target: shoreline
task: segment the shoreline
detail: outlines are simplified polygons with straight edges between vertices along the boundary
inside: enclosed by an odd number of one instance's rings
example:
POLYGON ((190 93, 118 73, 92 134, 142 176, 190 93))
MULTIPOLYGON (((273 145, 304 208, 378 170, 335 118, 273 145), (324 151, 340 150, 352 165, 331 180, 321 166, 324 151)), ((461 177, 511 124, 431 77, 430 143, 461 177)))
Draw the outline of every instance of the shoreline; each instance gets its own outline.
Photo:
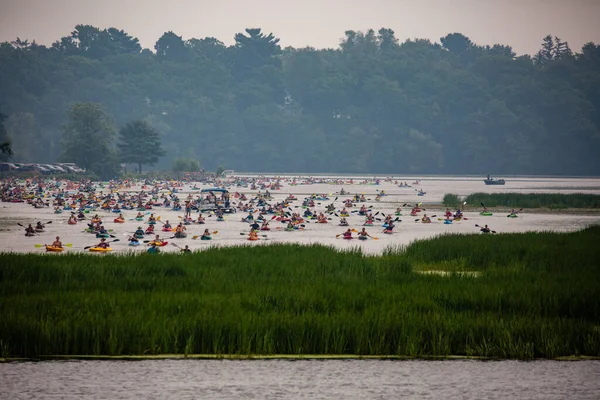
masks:
POLYGON ((159 360, 180 360, 184 359, 195 360, 225 360, 229 361, 270 360, 289 360, 293 361, 306 360, 349 360, 412 361, 459 361, 463 360, 484 361, 521 361, 525 362, 540 361, 559 361, 564 362, 593 361, 600 360, 600 356, 586 356, 582 355, 562 356, 551 358, 540 358, 526 359, 474 356, 452 355, 429 355, 413 356, 391 355, 363 355, 343 354, 339 355, 331 354, 320 355, 316 354, 247 354, 241 355, 233 354, 158 354, 156 355, 118 355, 114 356, 108 355, 43 355, 32 358, 0 358, 0 363, 48 361, 136 361, 159 360))

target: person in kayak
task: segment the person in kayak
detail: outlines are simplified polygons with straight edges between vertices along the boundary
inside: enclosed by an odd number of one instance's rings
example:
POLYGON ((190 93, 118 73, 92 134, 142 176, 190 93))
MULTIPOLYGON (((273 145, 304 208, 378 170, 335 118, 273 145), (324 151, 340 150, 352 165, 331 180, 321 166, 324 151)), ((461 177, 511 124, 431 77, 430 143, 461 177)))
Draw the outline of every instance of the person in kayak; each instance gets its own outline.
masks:
MULTIPOLYGON (((141 236, 143 237, 145 233, 142 227, 143 226, 138 226, 137 230, 134 232, 134 236, 141 236)), ((152 227, 152 226, 153 225, 149 226, 152 227)))
POLYGON ((184 245, 186 246, 182 249, 180 249, 181 252, 186 253, 191 253, 191 250, 190 250, 188 245, 184 245))
POLYGON ((148 247, 147 253, 155 254, 160 253, 160 249, 159 248, 156 244, 157 243, 151 243, 149 249, 148 247))
POLYGON ((68 224, 76 224, 77 222, 77 220, 75 216, 76 215, 72 215, 69 217, 68 224))
POLYGON ((158 234, 154 237, 156 238, 150 243, 158 244, 162 245, 163 242, 159 235, 158 234))
POLYGON ((140 212, 138 212, 135 218, 143 218, 144 215, 140 212))
POLYGON ((199 215, 196 221, 197 224, 205 224, 205 218, 201 215, 203 214, 199 214, 199 215))
POLYGON ((94 247, 99 248, 105 249, 110 247, 109 243, 105 241, 107 240, 104 238, 102 238, 100 242, 94 247))
POLYGON ((383 230, 383 232, 388 233, 392 233, 393 230, 395 226, 393 221, 391 221, 387 224, 389 225, 383 230))
POLYGON ((344 239, 352 239, 352 230, 349 228, 342 234, 344 239))
MULTIPOLYGON (((145 233, 146 234, 154 234, 154 225, 149 225, 146 230, 145 233)), ((142 228, 140 227, 139 227, 140 229, 142 228)))
POLYGON ((139 242, 138 238, 134 235, 135 236, 130 236, 128 240, 129 240, 130 243, 135 244, 139 244, 139 242))
POLYGON ((488 211, 488 210, 484 205, 483 207, 483 211, 481 212, 487 213, 488 211))
POLYGON ((349 224, 345 217, 341 217, 343 218, 340 218, 339 226, 349 226, 349 224))
POLYGON ((101 235, 108 235, 108 231, 101 225, 100 225, 98 230, 97 233, 101 235))
POLYGON ((366 240, 368 236, 369 237, 373 237, 369 235, 364 227, 363 227, 361 231, 358 234, 359 239, 362 240, 366 240))
POLYGON ((36 225, 35 230, 37 232, 43 232, 45 227, 44 226, 39 220, 36 225))
POLYGON ((260 226, 260 230, 267 231, 271 230, 270 229, 269 225, 269 221, 267 221, 266 218, 263 222, 261 228, 260 226))
POLYGON ((252 230, 251 230, 249 234, 249 240, 256 240, 258 239, 258 235, 256 231, 252 230))
POLYGON ((483 226, 485 227, 481 227, 480 231, 485 234, 492 232, 490 228, 489 229, 488 225, 483 226))
POLYGON ((426 215, 428 214, 424 214, 421 220, 422 223, 430 223, 431 221, 431 219, 426 215))
POLYGON ((170 220, 166 220, 165 224, 164 222, 164 227, 162 228, 167 229, 171 229, 172 226, 171 225, 169 221, 170 220))
POLYGON ((363 204, 360 209, 359 211, 359 215, 366 215, 368 212, 368 210, 364 204, 363 204))
POLYGON ((60 241, 60 237, 58 236, 56 236, 55 240, 51 245, 52 247, 59 248, 63 248, 62 242, 60 241))
POLYGON ((201 237, 201 240, 210 240, 211 238, 211 234, 208 229, 207 230, 206 228, 201 237))
MULTIPOLYGON (((154 217, 154 214, 150 214, 149 218, 148 219, 149 224, 150 222, 154 222, 155 224, 156 220, 156 217, 154 217)), ((138 215, 141 215, 141 213, 138 213, 138 215)))

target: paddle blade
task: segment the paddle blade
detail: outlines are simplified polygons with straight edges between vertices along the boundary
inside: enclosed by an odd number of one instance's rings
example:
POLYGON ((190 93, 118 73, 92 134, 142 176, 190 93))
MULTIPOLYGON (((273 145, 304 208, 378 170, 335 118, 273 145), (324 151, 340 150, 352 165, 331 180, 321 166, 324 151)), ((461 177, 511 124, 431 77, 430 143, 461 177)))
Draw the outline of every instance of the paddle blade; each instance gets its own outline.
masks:
POLYGON ((379 238, 377 237, 372 237, 373 240, 379 240, 379 238))

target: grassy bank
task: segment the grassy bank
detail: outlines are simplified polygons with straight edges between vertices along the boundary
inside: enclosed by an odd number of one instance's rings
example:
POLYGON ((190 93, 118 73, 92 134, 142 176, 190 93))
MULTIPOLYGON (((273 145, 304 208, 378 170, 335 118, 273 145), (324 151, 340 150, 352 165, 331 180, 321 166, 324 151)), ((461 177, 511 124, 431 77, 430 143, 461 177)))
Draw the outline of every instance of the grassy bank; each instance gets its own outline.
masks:
POLYGON ((465 201, 470 205, 477 205, 484 203, 486 207, 528 208, 547 208, 554 209, 577 208, 600 208, 600 195, 575 193, 573 194, 538 194, 532 193, 528 194, 518 193, 475 193, 469 195, 464 199, 459 199, 459 197, 453 194, 446 194, 443 200, 443 204, 448 207, 455 207, 465 201))
POLYGON ((600 227, 574 233, 535 233, 486 236, 446 236, 414 243, 403 251, 392 250, 373 258, 356 251, 342 252, 319 246, 282 245, 215 249, 191 255, 89 256, 82 253, 52 256, 0 254, 0 356, 29 357, 52 354, 121 355, 186 354, 273 354, 429 356, 454 355, 529 359, 535 357, 552 358, 575 355, 600 356, 600 248, 600 227), (452 274, 443 276, 413 272, 418 270, 479 271, 480 275, 452 274))

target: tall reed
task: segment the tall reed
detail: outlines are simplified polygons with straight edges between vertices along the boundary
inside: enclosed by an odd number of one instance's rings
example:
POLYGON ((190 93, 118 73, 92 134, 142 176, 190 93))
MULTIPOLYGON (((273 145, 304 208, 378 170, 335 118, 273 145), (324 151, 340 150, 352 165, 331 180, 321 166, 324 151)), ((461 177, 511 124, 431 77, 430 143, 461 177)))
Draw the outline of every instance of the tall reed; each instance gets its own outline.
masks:
POLYGON ((339 251, 323 246, 282 245, 212 249, 201 253, 95 257, 84 254, 43 255, 0 254, 0 340, 4 356, 76 355, 187 354, 333 354, 422 356, 433 355, 458 355, 512 358, 554 357, 577 354, 600 356, 600 270, 599 227, 573 233, 538 233, 499 235, 444 236, 411 244, 404 250, 390 250, 380 256, 367 256, 357 250, 339 251), (449 273, 446 277, 412 272, 416 269, 480 270, 480 277, 449 273))
MULTIPOLYGON (((546 194, 536 193, 474 193, 467 196, 465 200, 470 205, 484 203, 486 207, 530 208, 551 208, 555 209, 574 208, 600 208, 600 195, 576 193, 570 194, 564 194, 550 193, 546 194)), ((449 197, 454 195, 445 195, 449 197)))

